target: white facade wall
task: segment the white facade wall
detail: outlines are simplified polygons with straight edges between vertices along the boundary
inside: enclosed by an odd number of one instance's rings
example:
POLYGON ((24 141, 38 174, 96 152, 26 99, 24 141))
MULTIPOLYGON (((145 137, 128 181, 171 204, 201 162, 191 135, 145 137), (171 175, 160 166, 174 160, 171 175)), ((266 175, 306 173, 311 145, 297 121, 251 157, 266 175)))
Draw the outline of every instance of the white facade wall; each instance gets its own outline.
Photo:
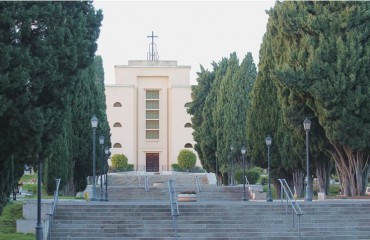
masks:
MULTIPOLYGON (((129 65, 115 66, 116 85, 106 85, 106 92, 107 114, 109 124, 111 128, 112 154, 122 153, 127 156, 130 164, 134 164, 136 170, 145 170, 147 163, 147 154, 159 154, 159 167, 158 171, 170 170, 173 163, 177 163, 177 157, 180 150, 184 148, 185 144, 189 143, 194 146, 192 134, 192 128, 186 128, 185 123, 191 123, 189 114, 187 114, 185 104, 191 101, 190 72, 190 66, 177 66, 177 61, 129 61, 129 65), (159 139, 146 139, 146 90, 159 90, 159 139), (122 103, 122 107, 113 107, 116 102, 122 103), (120 123, 123 127, 114 127, 114 123, 120 123), (114 145, 119 144, 123 147, 118 147, 114 145)), ((199 160, 196 165, 200 166, 199 160)))

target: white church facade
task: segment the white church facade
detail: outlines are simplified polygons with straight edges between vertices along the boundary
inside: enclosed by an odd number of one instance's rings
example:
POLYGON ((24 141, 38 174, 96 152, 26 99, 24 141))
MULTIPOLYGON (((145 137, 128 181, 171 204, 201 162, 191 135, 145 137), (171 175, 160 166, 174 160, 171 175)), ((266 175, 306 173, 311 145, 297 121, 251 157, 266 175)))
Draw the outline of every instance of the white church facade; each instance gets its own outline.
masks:
MULTIPOLYGON (((176 61, 144 60, 132 60, 126 65, 115 66, 115 84, 105 86, 108 121, 111 129, 112 155, 122 153, 126 155, 129 163, 134 165, 135 170, 151 172, 159 172, 171 170, 171 164, 177 163, 177 157, 181 149, 189 149, 196 153, 193 149, 194 143, 192 133, 191 118, 187 111, 187 106, 191 101, 190 66, 179 66, 176 61)), ((201 166, 198 159, 196 166, 201 166)))

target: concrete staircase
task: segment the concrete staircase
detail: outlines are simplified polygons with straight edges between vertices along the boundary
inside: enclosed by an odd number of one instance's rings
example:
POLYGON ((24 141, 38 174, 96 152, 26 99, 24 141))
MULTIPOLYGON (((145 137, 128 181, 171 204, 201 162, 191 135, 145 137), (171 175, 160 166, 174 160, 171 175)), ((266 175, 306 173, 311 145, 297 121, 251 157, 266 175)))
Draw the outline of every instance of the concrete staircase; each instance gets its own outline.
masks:
MULTIPOLYGON (((197 191, 197 202, 191 203, 179 203, 180 214, 177 221, 177 239, 185 240, 196 239, 228 240, 247 239, 278 239, 282 240, 299 239, 297 224, 293 227, 292 209, 286 210, 285 205, 278 200, 271 203, 263 201, 241 201, 243 190, 242 186, 225 187, 217 186, 209 186, 206 175, 198 176, 200 192, 195 183, 195 175, 189 174, 181 174, 177 175, 148 175, 149 185, 149 191, 144 190, 144 176, 128 175, 109 176, 109 202, 60 202, 57 211, 52 230, 52 239, 61 240, 89 239, 94 240, 123 239, 145 239, 149 240, 160 239, 176 239, 170 207, 167 183, 169 179, 175 179, 177 193, 184 191, 197 191)), ((304 214, 301 218, 301 240, 311 240, 370 239, 370 201, 362 200, 326 200, 309 203, 299 202, 304 214)), ((247 197, 251 199, 249 191, 247 197)), ((97 194, 99 197, 99 187, 97 194)))
MULTIPOLYGON (((149 190, 145 192, 144 183, 144 176, 130 175, 111 175, 108 179, 109 186, 108 191, 109 200, 119 202, 130 201, 130 202, 134 201, 151 202, 156 201, 169 202, 168 184, 168 180, 173 179, 176 183, 176 192, 179 193, 183 191, 193 191, 197 192, 197 197, 198 201, 237 201, 242 199, 243 191, 241 186, 230 186, 225 187, 217 186, 210 186, 206 175, 183 174, 171 175, 152 175, 148 175, 149 190), (198 187, 196 183, 196 178, 198 178, 198 187)), ((248 190, 246 191, 248 199, 252 198, 248 190)), ((98 186, 97 191, 97 196, 100 196, 100 189, 98 186)))
MULTIPOLYGON (((52 230, 52 238, 57 240, 76 239, 106 240, 111 239, 175 239, 170 208, 168 204, 157 202, 149 203, 107 202, 60 202, 52 230)), ((177 233, 178 239, 202 239, 225 240, 248 239, 298 239, 297 227, 293 227, 291 209, 286 216, 285 206, 278 201, 271 203, 261 202, 222 201, 214 202, 179 203, 180 214, 177 221, 178 229, 177 233)), ((370 201, 357 201, 345 200, 343 201, 327 201, 308 203, 302 202, 300 204, 304 214, 301 218, 301 239, 307 240, 340 239, 370 239, 370 201)))

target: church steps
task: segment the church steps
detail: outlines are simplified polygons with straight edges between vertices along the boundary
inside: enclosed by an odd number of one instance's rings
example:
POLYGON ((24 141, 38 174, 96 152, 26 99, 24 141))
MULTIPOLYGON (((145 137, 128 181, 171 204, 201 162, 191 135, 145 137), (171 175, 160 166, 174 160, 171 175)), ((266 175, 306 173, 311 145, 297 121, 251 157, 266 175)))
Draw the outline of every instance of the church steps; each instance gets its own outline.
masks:
MULTIPOLYGON (((63 204, 58 207, 53 229, 53 239, 61 240, 74 239, 89 239, 93 240, 114 239, 173 239, 172 219, 168 205, 157 203, 150 204, 146 203, 115 203, 111 202, 105 203, 100 203, 63 204)), ((225 240, 230 239, 297 239, 297 227, 293 228, 291 210, 285 213, 285 206, 276 201, 272 203, 260 202, 239 202, 199 203, 179 203, 180 214, 178 218, 178 239, 221 239, 225 240)), ((302 202, 300 204, 304 214, 301 218, 301 232, 302 240, 314 239, 318 240, 323 239, 329 240, 334 239, 369 239, 370 233, 370 227, 368 223, 370 219, 369 211, 370 203, 358 204, 335 204, 308 203, 302 202)))

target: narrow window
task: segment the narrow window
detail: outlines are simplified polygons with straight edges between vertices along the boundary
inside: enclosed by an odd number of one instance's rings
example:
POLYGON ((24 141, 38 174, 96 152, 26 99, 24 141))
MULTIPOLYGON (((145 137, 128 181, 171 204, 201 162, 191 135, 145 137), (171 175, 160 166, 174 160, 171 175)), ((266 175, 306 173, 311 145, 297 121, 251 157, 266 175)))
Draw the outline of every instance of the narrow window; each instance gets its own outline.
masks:
POLYGON ((159 139, 159 90, 147 90, 146 93, 146 103, 145 101, 146 107, 146 139, 159 139))

